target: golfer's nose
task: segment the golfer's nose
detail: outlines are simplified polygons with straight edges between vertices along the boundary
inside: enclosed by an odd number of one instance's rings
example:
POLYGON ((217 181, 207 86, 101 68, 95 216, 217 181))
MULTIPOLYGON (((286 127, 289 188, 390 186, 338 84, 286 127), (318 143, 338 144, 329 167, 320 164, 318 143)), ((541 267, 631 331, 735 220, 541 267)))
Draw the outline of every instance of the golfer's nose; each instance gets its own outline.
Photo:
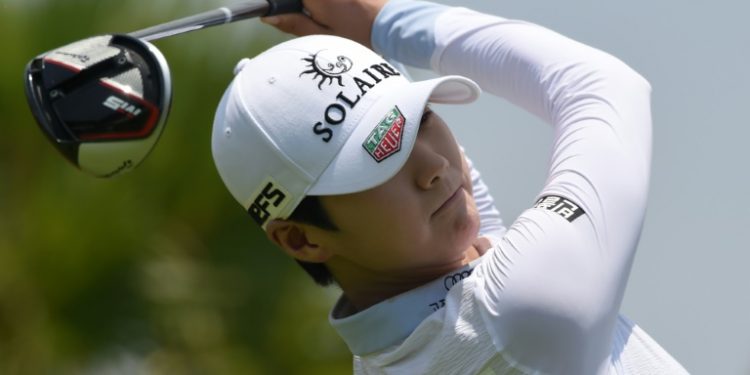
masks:
POLYGON ((450 164, 447 158, 424 142, 417 141, 412 151, 412 156, 414 159, 415 177, 417 186, 422 189, 427 190, 432 189, 444 179, 449 168, 450 164))

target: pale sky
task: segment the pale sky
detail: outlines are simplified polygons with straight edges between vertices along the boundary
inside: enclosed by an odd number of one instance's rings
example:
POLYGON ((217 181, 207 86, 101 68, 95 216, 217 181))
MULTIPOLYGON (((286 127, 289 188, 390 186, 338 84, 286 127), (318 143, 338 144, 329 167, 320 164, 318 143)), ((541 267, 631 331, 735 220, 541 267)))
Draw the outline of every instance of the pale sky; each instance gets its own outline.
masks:
MULTIPOLYGON (((744 239, 750 225, 744 198, 750 191, 749 156, 750 122, 744 109, 750 108, 750 25, 745 18, 750 8, 745 2, 727 0, 698 3, 671 0, 614 2, 578 1, 559 2, 547 1, 441 1, 448 4, 460 5, 498 15, 535 22, 621 58, 648 79, 653 87, 654 146, 650 201, 645 226, 621 312, 638 323, 693 374, 750 374, 750 271, 750 247, 744 239)), ((440 106, 436 110, 443 115, 478 166, 495 197, 507 225, 522 211, 529 207, 544 180, 552 134, 547 125, 487 93, 479 102, 467 107, 440 106)), ((424 73, 414 72, 417 79, 424 73)))

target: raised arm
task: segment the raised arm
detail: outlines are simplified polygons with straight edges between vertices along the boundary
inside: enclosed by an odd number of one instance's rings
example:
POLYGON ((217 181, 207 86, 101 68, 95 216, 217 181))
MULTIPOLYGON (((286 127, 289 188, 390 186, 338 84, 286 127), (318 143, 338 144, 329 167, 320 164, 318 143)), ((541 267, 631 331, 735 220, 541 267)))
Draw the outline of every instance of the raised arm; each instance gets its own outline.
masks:
MULTIPOLYGON (((341 10, 355 3, 377 4, 373 7, 354 6, 346 21, 354 29, 353 38, 368 41, 376 51, 401 62, 447 74, 458 74, 472 78, 485 90, 522 107, 552 125, 554 138, 547 179, 534 204, 510 227, 498 246, 486 254, 468 282, 477 282, 477 300, 498 351, 524 367, 546 373, 594 374, 609 357, 614 327, 643 222, 648 191, 651 151, 650 84, 617 58, 534 24, 418 1, 394 0, 382 7, 382 1, 342 1, 341 10), (369 35, 352 19, 367 25, 371 18, 375 22, 369 35)), ((305 1, 312 17, 299 22, 297 30, 346 34, 337 28, 338 17, 314 7, 323 3, 336 8, 337 0, 319 2, 305 1)), ((473 124, 479 132, 483 126, 500 125, 487 118, 487 124, 473 124)), ((276 24, 283 29, 291 27, 287 17, 276 24)))
MULTIPOLYGON (((537 25, 428 3, 396 0, 385 6, 377 18, 372 37, 374 48, 387 56, 415 66, 429 67, 442 74, 460 74, 474 79, 486 91, 502 97, 538 116, 553 126, 554 138, 547 180, 537 198, 510 228, 501 242, 474 272, 480 302, 498 350, 521 365, 546 373, 595 373, 609 355, 613 330, 642 226, 646 206, 651 154, 650 84, 617 58, 537 25)), ((476 127, 496 125, 489 118, 487 123, 476 127)))

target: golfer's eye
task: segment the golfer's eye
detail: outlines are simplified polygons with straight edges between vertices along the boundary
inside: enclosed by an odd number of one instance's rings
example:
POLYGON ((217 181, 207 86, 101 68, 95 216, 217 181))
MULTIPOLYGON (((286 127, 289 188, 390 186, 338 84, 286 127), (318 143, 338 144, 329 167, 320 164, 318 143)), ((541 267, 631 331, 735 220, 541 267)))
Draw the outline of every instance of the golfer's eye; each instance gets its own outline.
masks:
POLYGON ((421 118, 420 122, 420 126, 422 126, 426 123, 429 118, 433 113, 431 109, 428 107, 426 107, 421 118))

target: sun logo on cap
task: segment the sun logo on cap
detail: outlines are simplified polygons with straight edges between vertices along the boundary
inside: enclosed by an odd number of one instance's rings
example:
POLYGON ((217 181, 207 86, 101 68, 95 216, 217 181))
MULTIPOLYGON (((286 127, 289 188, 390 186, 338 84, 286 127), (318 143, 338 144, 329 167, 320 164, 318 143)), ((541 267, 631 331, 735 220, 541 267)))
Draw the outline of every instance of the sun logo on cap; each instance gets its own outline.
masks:
POLYGON ((322 86, 327 80, 329 85, 331 85, 335 79, 339 86, 343 87, 341 75, 349 71, 353 66, 353 62, 347 57, 342 55, 336 56, 333 60, 320 55, 324 50, 316 53, 302 60, 307 62, 308 70, 302 72, 299 76, 307 74, 314 74, 313 80, 320 79, 318 86, 318 88, 322 90, 322 86))

